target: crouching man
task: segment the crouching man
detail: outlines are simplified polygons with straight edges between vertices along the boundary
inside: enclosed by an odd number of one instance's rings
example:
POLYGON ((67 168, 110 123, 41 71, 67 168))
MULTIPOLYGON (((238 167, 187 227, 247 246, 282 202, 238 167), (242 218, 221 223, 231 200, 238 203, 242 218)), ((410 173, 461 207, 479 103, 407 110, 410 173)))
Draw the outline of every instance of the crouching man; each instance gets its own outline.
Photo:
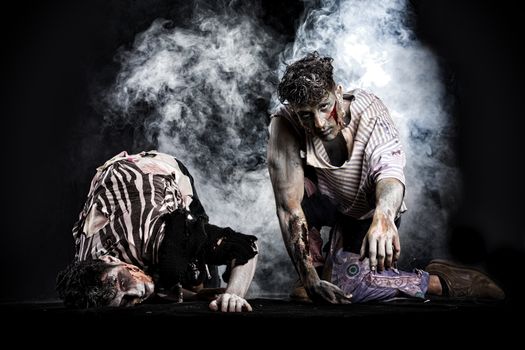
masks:
POLYGON ((251 306, 244 298, 254 275, 257 257, 256 237, 236 232, 230 228, 222 228, 208 223, 208 217, 198 197, 192 176, 181 162, 172 156, 154 151, 150 151, 132 155, 122 152, 99 167, 92 181, 87 200, 73 229, 76 253, 74 262, 57 276, 57 292, 67 306, 80 308, 110 306, 129 306, 156 298, 178 302, 185 300, 206 298, 210 301, 210 310, 228 312, 252 311, 251 306), (222 278, 227 282, 226 288, 202 288, 212 280, 213 272, 217 265, 227 265, 222 278))

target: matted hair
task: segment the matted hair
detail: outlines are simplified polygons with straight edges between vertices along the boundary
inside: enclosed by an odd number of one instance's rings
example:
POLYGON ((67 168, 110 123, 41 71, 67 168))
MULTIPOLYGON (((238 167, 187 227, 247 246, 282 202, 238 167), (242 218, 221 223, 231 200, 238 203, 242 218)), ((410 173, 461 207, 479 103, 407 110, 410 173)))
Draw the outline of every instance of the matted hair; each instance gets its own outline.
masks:
POLYGON ((102 280, 103 275, 111 265, 101 260, 87 260, 71 264, 58 274, 56 281, 56 289, 60 298, 64 300, 64 304, 68 307, 81 308, 85 308, 101 306, 107 306, 117 293, 116 285, 116 281, 111 279, 102 280))
POLYGON ((286 70, 278 86, 278 96, 281 103, 287 103, 297 106, 311 105, 319 102, 335 87, 335 83, 333 79, 333 68, 332 63, 333 59, 330 57, 321 57, 317 51, 308 54, 303 58, 287 66, 286 70))

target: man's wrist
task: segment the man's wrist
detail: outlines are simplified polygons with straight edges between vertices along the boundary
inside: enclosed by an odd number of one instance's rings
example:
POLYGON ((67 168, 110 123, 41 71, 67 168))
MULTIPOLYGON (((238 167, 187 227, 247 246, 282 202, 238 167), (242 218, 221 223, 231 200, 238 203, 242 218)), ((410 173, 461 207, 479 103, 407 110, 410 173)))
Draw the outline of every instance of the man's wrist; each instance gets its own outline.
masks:
POLYGON ((317 285, 319 283, 320 279, 315 270, 315 268, 313 271, 308 273, 307 275, 302 278, 303 285, 308 289, 309 287, 317 285))
POLYGON ((378 207, 375 209, 374 216, 375 218, 379 219, 386 218, 393 222, 394 222, 395 218, 395 212, 389 208, 378 207))

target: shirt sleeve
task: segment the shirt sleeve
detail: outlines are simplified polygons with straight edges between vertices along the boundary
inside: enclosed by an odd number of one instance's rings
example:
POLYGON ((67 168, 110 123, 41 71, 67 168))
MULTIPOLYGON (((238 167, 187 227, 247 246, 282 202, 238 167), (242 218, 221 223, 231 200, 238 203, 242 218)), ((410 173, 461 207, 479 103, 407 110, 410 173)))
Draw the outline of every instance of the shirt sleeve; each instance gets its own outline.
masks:
MULTIPOLYGON (((373 183, 376 183, 382 179, 387 178, 396 178, 405 186, 405 181, 404 168, 406 164, 406 159, 402 144, 399 138, 399 133, 385 107, 380 114, 375 119, 375 124, 371 133, 369 141, 367 146, 369 166, 369 176, 373 183)), ((382 103, 377 99, 377 103, 382 103)))

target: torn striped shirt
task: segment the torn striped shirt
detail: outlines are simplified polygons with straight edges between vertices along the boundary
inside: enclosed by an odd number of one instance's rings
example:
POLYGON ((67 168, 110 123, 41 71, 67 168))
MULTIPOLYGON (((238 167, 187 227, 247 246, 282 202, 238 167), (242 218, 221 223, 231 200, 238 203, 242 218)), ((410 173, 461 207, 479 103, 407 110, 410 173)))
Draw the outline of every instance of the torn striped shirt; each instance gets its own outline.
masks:
POLYGON ((180 208, 188 209, 193 199, 193 191, 189 177, 184 175, 176 159, 169 155, 154 151, 149 151, 133 155, 123 152, 117 155, 98 168, 92 181, 86 202, 73 229, 73 235, 76 247, 75 261, 93 259, 109 254, 141 268, 146 268, 158 262, 158 251, 163 238, 164 220, 159 219, 164 215, 180 208))
MULTIPOLYGON (((290 122, 303 142, 305 147, 301 151, 300 157, 305 158, 306 164, 314 168, 318 179, 318 187, 320 192, 328 196, 341 213, 357 219, 366 219, 373 215, 375 207, 375 186, 378 181, 384 178, 395 178, 405 185, 404 167, 406 162, 404 150, 400 141, 398 132, 387 109, 380 99, 373 94, 357 88, 349 93, 354 98, 350 105, 351 119, 346 127, 350 132, 353 138, 353 148, 348 160, 340 166, 333 166, 330 162, 328 155, 321 140, 316 136, 305 133, 296 115, 285 104, 279 107, 272 117, 282 116, 290 122)), ((404 212, 407 208, 403 200, 400 212, 404 212)))

